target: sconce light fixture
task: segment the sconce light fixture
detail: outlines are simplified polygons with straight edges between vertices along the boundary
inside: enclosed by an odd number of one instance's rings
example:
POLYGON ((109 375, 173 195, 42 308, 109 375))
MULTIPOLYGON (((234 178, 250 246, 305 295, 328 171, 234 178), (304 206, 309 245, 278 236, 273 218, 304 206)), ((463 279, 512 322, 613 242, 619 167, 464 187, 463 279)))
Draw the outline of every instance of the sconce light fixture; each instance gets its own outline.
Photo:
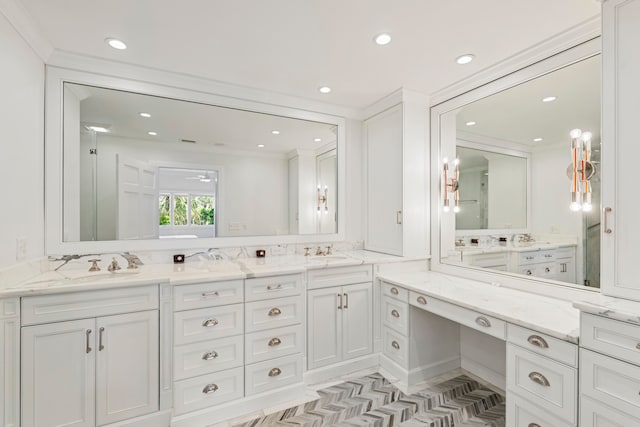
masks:
POLYGON ((449 195, 453 193, 454 203, 453 212, 457 214, 460 210, 459 203, 459 159, 454 159, 454 172, 453 177, 449 177, 449 163, 447 158, 443 158, 443 181, 444 185, 443 194, 443 212, 450 212, 450 206, 449 195))
POLYGON ((595 175, 596 171, 594 164, 590 161, 591 153, 591 144, 592 132, 584 132, 580 129, 575 129, 570 132, 572 162, 567 169, 567 174, 572 183, 571 186, 571 198, 570 209, 573 211, 581 211, 588 212, 592 210, 591 191, 590 180, 595 175))
POLYGON ((324 186, 324 192, 321 192, 321 187, 319 184, 317 187, 317 211, 319 212, 321 211, 321 207, 324 203, 324 209, 325 213, 328 213, 328 186, 324 186))

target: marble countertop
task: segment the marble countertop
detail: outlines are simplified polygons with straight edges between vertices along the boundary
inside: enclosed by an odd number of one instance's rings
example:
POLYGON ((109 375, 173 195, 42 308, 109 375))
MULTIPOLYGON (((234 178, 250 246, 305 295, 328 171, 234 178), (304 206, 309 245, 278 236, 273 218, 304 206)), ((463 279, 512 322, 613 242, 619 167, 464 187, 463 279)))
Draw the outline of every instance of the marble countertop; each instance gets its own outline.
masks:
POLYGON ((333 267, 369 264, 427 260, 427 258, 411 258, 394 256, 361 250, 339 252, 326 256, 312 256, 294 255, 272 256, 261 258, 240 258, 232 260, 188 260, 183 264, 146 264, 134 270, 121 269, 114 273, 104 270, 97 272, 88 272, 85 259, 55 271, 48 271, 29 278, 25 280, 5 281, 0 282, 0 298, 102 289, 108 288, 168 283, 174 285, 212 281, 231 280, 287 274, 303 273, 310 269, 319 269, 333 267))
POLYGON ((640 302, 603 296, 599 296, 595 301, 580 301, 574 302, 573 306, 579 310, 588 313, 626 322, 640 324, 640 302))
POLYGON ((538 331, 569 342, 578 343, 579 333, 579 310, 573 307, 571 302, 559 299, 547 297, 504 287, 443 274, 435 272, 415 272, 413 273, 384 273, 377 276, 382 280, 460 306, 507 321, 511 323, 538 331))
POLYGON ((474 254, 493 253, 512 252, 528 252, 545 250, 556 249, 567 247, 575 247, 576 243, 564 243, 560 242, 556 243, 544 242, 533 242, 535 243, 528 244, 514 245, 510 244, 506 246, 473 246, 469 245, 465 246, 457 246, 452 252, 460 252, 471 255, 474 254))

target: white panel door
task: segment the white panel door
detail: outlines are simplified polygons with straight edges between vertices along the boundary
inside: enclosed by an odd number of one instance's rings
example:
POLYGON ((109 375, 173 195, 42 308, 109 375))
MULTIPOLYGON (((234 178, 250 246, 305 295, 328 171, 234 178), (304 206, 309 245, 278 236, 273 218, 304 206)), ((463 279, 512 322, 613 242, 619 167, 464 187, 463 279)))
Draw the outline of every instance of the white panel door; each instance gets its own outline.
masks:
POLYGON ((157 411, 159 406, 159 337, 158 312, 154 310, 99 318, 96 322, 96 349, 97 353, 96 366, 96 425, 100 426, 157 411))
POLYGON ((342 295, 340 286, 331 288, 312 290, 308 292, 308 369, 312 369, 336 363, 341 361, 342 349, 342 339, 341 302, 342 295))
POLYGON ((158 209, 157 170, 141 161, 117 155, 117 207, 118 217, 116 225, 116 232, 119 240, 138 239, 153 239, 159 237, 158 209))
POLYGON ((350 359, 372 353, 373 349, 373 298, 372 283, 368 283, 356 284, 343 287, 343 291, 344 301, 342 313, 342 324, 343 360, 350 359))
POLYGON ((637 213, 640 208, 640 201, 634 177, 637 169, 637 160, 640 156, 640 146, 638 142, 637 119, 640 115, 640 51, 637 44, 640 39, 640 0, 609 0, 603 3, 603 73, 602 168, 603 172, 602 191, 603 214, 602 257, 602 293, 609 295, 640 300, 640 281, 637 277, 637 250, 640 237, 640 224, 637 220, 637 213))
POLYGON ((402 105, 398 105, 365 121, 366 132, 367 206, 367 226, 365 244, 366 249, 396 255, 403 255, 402 220, 403 190, 403 110, 402 105))
POLYGON ((87 319, 65 322, 61 322, 21 328, 22 400, 22 427, 72 426, 76 427, 95 426, 95 354, 97 350, 95 344, 95 319, 87 319))

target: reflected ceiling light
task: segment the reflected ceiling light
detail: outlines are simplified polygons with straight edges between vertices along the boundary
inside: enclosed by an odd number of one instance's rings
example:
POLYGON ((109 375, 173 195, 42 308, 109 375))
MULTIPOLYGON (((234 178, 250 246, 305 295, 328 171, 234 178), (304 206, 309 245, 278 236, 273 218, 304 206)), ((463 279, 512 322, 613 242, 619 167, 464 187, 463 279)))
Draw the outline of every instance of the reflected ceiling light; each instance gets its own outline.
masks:
POLYGON ((470 63, 475 57, 473 54, 465 54, 456 58, 456 63, 463 65, 466 64, 470 63))
POLYGON ((148 133, 147 131, 148 135, 154 136, 157 136, 157 132, 153 131, 149 131, 148 133))
POLYGON ((572 183, 570 209, 573 211, 581 211, 588 212, 593 209, 591 195, 591 190, 590 181, 596 173, 595 167, 590 160, 591 152, 591 146, 592 132, 583 132, 579 129, 575 129, 570 132, 572 162, 567 169, 567 174, 572 183))
POLYGON ((140 112, 139 115, 140 116, 144 118, 150 118, 152 114, 144 112, 140 112))
POLYGON ((316 142, 320 142, 323 140, 320 138, 316 138, 312 141, 316 142))
POLYGON ((85 129, 99 133, 107 133, 110 131, 108 126, 100 125, 84 125, 85 129))
POLYGON ((543 138, 534 138, 533 141, 535 142, 539 142, 543 141, 543 138))
POLYGON ((278 130, 273 130, 270 132, 274 135, 279 135, 280 133, 280 131, 278 130))
POLYGON ((443 158, 443 181, 444 187, 442 192, 443 196, 443 212, 450 212, 450 206, 449 195, 453 193, 454 199, 454 203, 453 212, 456 213, 460 212, 459 199, 459 159, 454 159, 454 173, 453 177, 449 177, 449 162, 447 158, 443 158))
POLYGON ((322 86, 318 88, 318 89, 320 93, 326 94, 330 93, 332 89, 330 87, 326 86, 322 86))
POLYGON ((119 50, 123 50, 127 49, 127 45, 122 41, 118 39, 112 38, 108 38, 104 40, 107 43, 113 48, 119 50))
POLYGON ((542 102, 546 103, 555 101, 557 98, 554 96, 549 96, 542 99, 542 102))
POLYGON ((263 148, 266 146, 263 144, 258 144, 257 147, 259 148, 263 148))
POLYGON ((377 45, 381 45, 381 46, 389 44, 391 40, 391 36, 387 33, 382 33, 377 35, 374 39, 374 40, 377 45))
POLYGON ((473 126, 477 124, 475 121, 469 121, 465 123, 467 127, 468 126, 473 126))

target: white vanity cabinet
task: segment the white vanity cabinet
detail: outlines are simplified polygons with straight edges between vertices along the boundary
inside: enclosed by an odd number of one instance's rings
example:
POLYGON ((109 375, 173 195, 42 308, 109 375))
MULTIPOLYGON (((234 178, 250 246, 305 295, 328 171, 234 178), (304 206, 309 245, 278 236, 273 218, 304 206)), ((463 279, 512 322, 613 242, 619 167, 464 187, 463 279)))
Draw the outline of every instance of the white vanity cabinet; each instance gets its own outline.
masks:
POLYGON ((159 331, 158 286, 28 297, 22 299, 21 360, 22 388, 22 426, 102 426, 152 413, 159 410, 159 331), (88 311, 100 316, 86 317, 88 311))
POLYGON ((0 300, 0 348, 4 350, 0 352, 0 385, 2 385, 4 393, 0 393, 0 425, 7 427, 16 427, 20 426, 20 350, 20 305, 18 297, 0 300))
POLYGON ((602 205, 604 209, 602 220, 602 247, 601 284, 603 294, 631 299, 640 300, 640 282, 637 278, 637 250, 640 239, 640 224, 637 220, 637 212, 640 205, 633 177, 637 169, 637 160, 640 156, 640 146, 638 142, 637 119, 640 114, 640 51, 637 45, 640 38, 640 0, 607 0, 603 2, 602 19, 603 27, 602 38, 603 72, 602 115, 602 205))
POLYGON ((362 276, 372 277, 372 266, 349 267, 315 270, 309 273, 309 277, 307 297, 308 301, 308 348, 307 361, 309 370, 314 369, 371 354, 373 350, 373 295, 372 282, 353 283, 353 279, 362 276))

